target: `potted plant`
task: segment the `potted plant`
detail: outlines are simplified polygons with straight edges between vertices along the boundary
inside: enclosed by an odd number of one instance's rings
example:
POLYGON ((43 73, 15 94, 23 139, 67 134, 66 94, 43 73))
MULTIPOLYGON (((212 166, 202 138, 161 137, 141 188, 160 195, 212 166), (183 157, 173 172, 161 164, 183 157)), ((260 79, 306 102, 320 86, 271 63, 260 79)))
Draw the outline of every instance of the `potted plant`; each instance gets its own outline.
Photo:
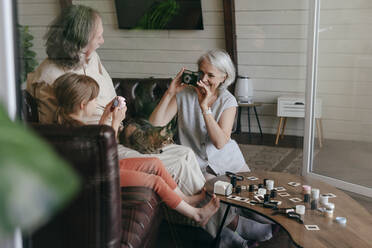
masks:
POLYGON ((30 49, 34 46, 33 45, 32 41, 34 38, 30 32, 28 26, 24 26, 18 25, 19 38, 20 44, 20 54, 21 73, 20 75, 21 83, 25 82, 27 78, 27 74, 33 71, 38 64, 38 63, 36 59, 36 53, 30 49))

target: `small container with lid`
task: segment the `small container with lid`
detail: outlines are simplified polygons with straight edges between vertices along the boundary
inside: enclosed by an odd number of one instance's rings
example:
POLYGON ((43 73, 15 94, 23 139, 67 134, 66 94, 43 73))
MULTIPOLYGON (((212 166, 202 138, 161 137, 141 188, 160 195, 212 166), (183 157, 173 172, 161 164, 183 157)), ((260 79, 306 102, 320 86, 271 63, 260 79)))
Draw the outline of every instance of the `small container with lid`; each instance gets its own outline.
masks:
POLYGON ((328 203, 328 196, 320 195, 320 196, 319 200, 321 205, 323 206, 328 203))
POLYGON ((340 224, 342 225, 346 225, 347 221, 348 220, 344 217, 341 217, 339 216, 335 218, 335 221, 340 224))
POLYGON ((266 183, 266 188, 271 191, 272 190, 274 189, 274 181, 272 180, 267 180, 266 183))
POLYGON ((335 204, 330 202, 329 202, 325 204, 324 203, 324 207, 327 209, 334 210, 335 208, 335 204))
POLYGON ((302 185, 302 193, 305 194, 311 194, 311 186, 307 185, 302 185))
POLYGON ((274 189, 270 191, 270 197, 273 198, 277 197, 277 191, 274 189))
POLYGON ((329 218, 333 218, 333 216, 334 210, 332 209, 325 209, 324 214, 325 217, 329 218))
POLYGON ((302 215, 306 214, 305 213, 305 206, 303 205, 296 205, 296 213, 302 215))
POLYGON ((266 190, 265 188, 259 188, 258 191, 258 195, 265 195, 267 191, 266 190))
POLYGON ((240 194, 241 192, 241 186, 239 185, 238 184, 235 188, 235 193, 240 194))
POLYGON ((231 183, 233 188, 235 188, 237 183, 237 178, 233 176, 230 178, 230 183, 231 183))
POLYGON ((325 210, 326 211, 324 213, 326 217, 330 218, 334 217, 333 216, 335 205, 334 203, 327 202, 329 203, 324 204, 325 210))
POLYGON ((314 201, 315 200, 319 199, 320 190, 316 188, 312 188, 314 189, 311 189, 311 197, 314 201))
POLYGON ((248 190, 250 192, 254 192, 254 184, 250 184, 248 190))

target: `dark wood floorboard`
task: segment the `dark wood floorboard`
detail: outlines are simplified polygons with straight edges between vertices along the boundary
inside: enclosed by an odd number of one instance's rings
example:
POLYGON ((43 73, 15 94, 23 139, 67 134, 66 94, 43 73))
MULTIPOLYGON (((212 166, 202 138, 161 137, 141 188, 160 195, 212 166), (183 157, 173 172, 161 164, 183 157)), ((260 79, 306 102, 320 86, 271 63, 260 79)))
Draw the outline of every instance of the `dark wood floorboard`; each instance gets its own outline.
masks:
MULTIPOLYGON (((251 134, 244 132, 243 132, 239 134, 233 133, 231 137, 238 143, 241 144, 263 145, 270 146, 275 146, 275 142, 276 136, 273 134, 263 134, 263 138, 259 133, 251 133, 251 134)), ((281 147, 302 148, 303 146, 303 137, 287 135, 286 135, 282 138, 284 139, 279 139, 278 146, 281 147)))

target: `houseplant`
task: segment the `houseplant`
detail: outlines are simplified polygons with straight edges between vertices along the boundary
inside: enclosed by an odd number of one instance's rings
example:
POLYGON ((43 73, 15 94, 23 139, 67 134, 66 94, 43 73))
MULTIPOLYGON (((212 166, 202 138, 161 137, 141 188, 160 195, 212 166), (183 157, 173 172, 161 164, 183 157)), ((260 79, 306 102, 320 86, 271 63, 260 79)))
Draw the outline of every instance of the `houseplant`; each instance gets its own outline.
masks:
POLYGON ((180 7, 178 2, 174 0, 167 0, 165 1, 155 1, 149 9, 139 21, 139 22, 136 28, 139 29, 163 29, 168 23, 178 12, 180 7))
POLYGON ((25 82, 27 78, 27 74, 30 72, 34 71, 35 67, 39 64, 38 63, 36 59, 36 53, 30 49, 34 46, 32 42, 34 38, 30 32, 28 26, 24 26, 18 25, 18 29, 20 45, 20 56, 21 72, 20 76, 21 80, 21 83, 25 82))

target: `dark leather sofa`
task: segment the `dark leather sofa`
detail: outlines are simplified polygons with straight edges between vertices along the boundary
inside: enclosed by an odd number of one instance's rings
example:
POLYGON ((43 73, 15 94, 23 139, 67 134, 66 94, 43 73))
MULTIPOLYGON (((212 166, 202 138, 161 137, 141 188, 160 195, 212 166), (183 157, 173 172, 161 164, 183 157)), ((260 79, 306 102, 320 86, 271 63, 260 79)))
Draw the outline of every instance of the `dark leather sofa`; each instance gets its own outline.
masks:
MULTIPOLYGON (((25 90, 23 96, 23 117, 33 129, 50 143, 63 158, 67 160, 81 177, 82 187, 75 199, 41 229, 31 235, 30 246, 39 248, 48 247, 60 248, 67 247, 91 248, 144 247, 156 247, 158 230, 163 218, 163 206, 157 194, 150 189, 143 187, 119 187, 119 177, 117 151, 117 146, 112 128, 107 126, 87 126, 76 128, 64 128, 60 126, 38 124, 37 103, 25 90)), ((130 79, 113 79, 117 94, 126 97, 128 109, 127 116, 136 117, 135 103, 136 97, 136 90, 139 85, 147 87, 142 88, 152 91, 146 93, 158 100, 166 89, 170 79, 146 79, 142 80, 130 79)))
MULTIPOLYGON (((32 128, 49 142, 63 158, 70 162, 82 179, 82 187, 75 199, 43 227, 31 235, 29 241, 29 247, 36 248, 60 248, 64 247, 73 248, 110 248, 183 247, 208 247, 212 239, 210 235, 202 229, 189 226, 170 224, 164 221, 164 216, 171 216, 170 211, 161 202, 157 194, 150 189, 143 187, 119 187, 119 176, 116 144, 112 128, 105 126, 87 126, 76 128, 63 128, 59 126, 38 124, 37 103, 30 94, 23 90, 23 118, 32 128)), ((114 77, 113 82, 117 95, 125 96, 127 104, 127 118, 148 117, 149 109, 143 108, 143 105, 150 105, 154 107, 170 84, 171 78, 151 78, 141 79, 129 78, 123 79, 114 77)))
MULTIPOLYGON (((143 110, 144 109, 141 105, 145 103, 150 103, 151 106, 154 106, 161 98, 168 87, 172 79, 170 78, 147 78, 143 79, 133 78, 113 78, 113 82, 117 95, 122 96, 126 98, 127 106, 127 118, 148 117, 149 113, 143 113, 139 112, 139 109, 143 110)), ((151 107, 148 111, 153 109, 151 107)))

